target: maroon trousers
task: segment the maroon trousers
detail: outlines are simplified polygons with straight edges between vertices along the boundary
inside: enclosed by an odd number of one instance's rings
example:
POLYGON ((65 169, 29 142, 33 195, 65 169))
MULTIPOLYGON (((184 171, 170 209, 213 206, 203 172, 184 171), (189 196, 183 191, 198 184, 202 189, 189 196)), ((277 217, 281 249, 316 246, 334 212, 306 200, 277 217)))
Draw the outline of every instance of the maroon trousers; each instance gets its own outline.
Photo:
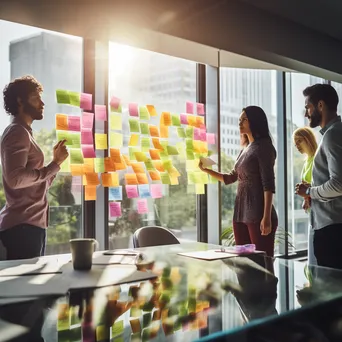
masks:
POLYGON ((251 243, 256 245, 256 249, 260 251, 266 251, 267 256, 274 257, 274 247, 275 235, 278 224, 277 220, 272 221, 272 229, 271 233, 267 236, 261 235, 260 227, 260 223, 249 223, 233 222, 233 226, 235 241, 237 245, 251 244, 251 243))

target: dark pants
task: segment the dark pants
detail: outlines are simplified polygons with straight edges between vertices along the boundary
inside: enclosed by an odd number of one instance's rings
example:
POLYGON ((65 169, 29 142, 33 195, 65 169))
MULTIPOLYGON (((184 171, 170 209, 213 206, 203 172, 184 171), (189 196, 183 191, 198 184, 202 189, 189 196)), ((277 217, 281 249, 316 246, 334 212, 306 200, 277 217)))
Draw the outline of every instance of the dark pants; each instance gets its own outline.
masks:
POLYGON ((260 227, 260 223, 249 223, 233 222, 234 235, 236 244, 239 245, 249 244, 252 243, 256 245, 257 250, 266 252, 267 256, 274 257, 274 245, 275 235, 278 224, 277 220, 272 220, 272 230, 270 234, 266 236, 261 235, 260 227))
POLYGON ((314 235, 314 253, 317 259, 317 265, 322 266, 333 268, 342 269, 342 244, 341 246, 342 238, 342 224, 333 224, 325 227, 321 229, 315 230, 314 235))
POLYGON ((4 231, 0 232, 0 238, 7 252, 7 260, 26 259, 42 256, 45 254, 46 236, 46 229, 27 224, 23 224, 11 228, 4 231))

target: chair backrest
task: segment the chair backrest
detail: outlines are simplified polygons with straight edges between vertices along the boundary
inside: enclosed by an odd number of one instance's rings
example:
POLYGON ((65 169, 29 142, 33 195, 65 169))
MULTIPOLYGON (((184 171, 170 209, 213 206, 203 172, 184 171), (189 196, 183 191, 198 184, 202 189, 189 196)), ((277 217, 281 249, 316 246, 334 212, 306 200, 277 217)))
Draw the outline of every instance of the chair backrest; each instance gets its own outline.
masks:
POLYGON ((179 244, 180 243, 176 236, 172 232, 165 228, 157 226, 148 226, 137 229, 133 236, 133 245, 135 248, 144 247, 164 245, 179 244))

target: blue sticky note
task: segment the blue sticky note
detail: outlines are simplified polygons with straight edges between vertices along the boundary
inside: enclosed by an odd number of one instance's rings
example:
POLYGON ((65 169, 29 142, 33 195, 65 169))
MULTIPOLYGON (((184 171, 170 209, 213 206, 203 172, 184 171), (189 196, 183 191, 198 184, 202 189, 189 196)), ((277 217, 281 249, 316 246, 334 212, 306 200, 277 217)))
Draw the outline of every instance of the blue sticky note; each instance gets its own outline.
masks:
POLYGON ((122 200, 122 186, 117 186, 119 187, 109 187, 109 200, 111 201, 118 200, 122 200))
POLYGON ((151 197, 150 189, 149 184, 141 184, 143 185, 138 185, 139 191, 139 196, 142 198, 147 198, 151 197))

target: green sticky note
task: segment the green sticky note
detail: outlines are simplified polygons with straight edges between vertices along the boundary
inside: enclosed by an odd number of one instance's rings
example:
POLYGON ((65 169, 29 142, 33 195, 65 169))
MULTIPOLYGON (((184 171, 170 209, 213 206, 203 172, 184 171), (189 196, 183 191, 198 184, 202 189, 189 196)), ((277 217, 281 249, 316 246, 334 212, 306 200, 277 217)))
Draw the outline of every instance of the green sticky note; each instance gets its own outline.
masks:
POLYGON ((186 136, 185 129, 182 127, 178 127, 177 129, 178 137, 181 138, 186 138, 186 136))
POLYGON ((57 89, 56 92, 57 103, 62 104, 70 104, 70 100, 68 91, 67 90, 57 89))
POLYGON ((68 131, 56 131, 56 135, 57 141, 66 140, 65 145, 70 146, 73 144, 70 136, 70 132, 68 131))
POLYGON ((159 155, 160 155, 160 159, 163 160, 169 160, 170 158, 167 152, 165 151, 161 151, 159 155))
POLYGON ((155 170, 155 168, 151 159, 149 158, 144 162, 147 170, 151 171, 155 170))
POLYGON ((168 171, 172 169, 173 165, 171 160, 169 158, 168 160, 164 160, 163 163, 163 165, 164 169, 168 171))
POLYGON ((80 148, 81 146, 81 133, 79 132, 70 132, 69 135, 71 142, 72 146, 76 148, 80 148))
POLYGON ((188 184, 194 184, 196 183, 196 179, 195 172, 188 172, 188 184))
POLYGON ((194 151, 192 150, 194 150, 193 141, 192 139, 187 139, 185 140, 186 144, 186 150, 194 151))
POLYGON ((162 183, 163 184, 171 184, 171 182, 169 174, 166 172, 161 172, 160 175, 162 183))
POLYGON ((84 162, 83 155, 81 149, 69 149, 70 160, 70 164, 83 164, 84 162))
POLYGON ((96 173, 100 173, 105 172, 105 169, 104 158, 94 158, 94 169, 96 173))
POLYGON ((140 149, 141 148, 135 147, 129 147, 129 156, 130 160, 136 160, 135 152, 141 152, 140 149))
POLYGON ((139 106, 139 116, 141 120, 150 120, 150 115, 148 110, 146 106, 139 106))
POLYGON ((68 157, 60 166, 60 171, 58 172, 69 173, 70 173, 70 157, 68 157))
POLYGON ((204 173, 205 172, 200 172, 200 174, 199 179, 201 184, 208 184, 208 174, 204 173))
POLYGON ((148 135, 149 135, 149 128, 148 123, 140 123, 140 130, 141 134, 148 135))
POLYGON ((120 133, 115 133, 111 132, 110 135, 110 147, 121 148, 123 145, 123 135, 120 133))
POLYGON ((130 132, 133 133, 140 133, 139 122, 137 119, 134 119, 130 118, 129 121, 130 132))
POLYGON ((186 137, 192 139, 194 138, 194 128, 190 126, 188 126, 188 128, 187 126, 185 130, 186 134, 186 137))
POLYGON ((181 123, 179 114, 172 114, 172 125, 175 126, 181 126, 181 123))
POLYGON ((141 138, 141 148, 142 152, 148 152, 150 148, 150 138, 141 138))
POLYGON ((120 114, 110 113, 110 129, 113 130, 122 130, 122 115, 120 114))
POLYGON ((70 105, 77 106, 75 107, 80 107, 80 94, 79 92, 75 92, 69 91, 68 93, 70 101, 70 105))
POLYGON ((178 155, 179 153, 178 149, 176 148, 178 147, 172 146, 167 146, 167 151, 169 155, 178 155))
POLYGON ((160 143, 162 147, 163 147, 165 152, 167 151, 168 141, 164 140, 161 140, 160 143))
POLYGON ((192 150, 186 150, 186 159, 189 160, 195 160, 195 158, 194 154, 192 150))
POLYGON ((122 319, 121 321, 115 322, 112 327, 112 337, 115 337, 122 334, 124 329, 124 323, 122 319))

